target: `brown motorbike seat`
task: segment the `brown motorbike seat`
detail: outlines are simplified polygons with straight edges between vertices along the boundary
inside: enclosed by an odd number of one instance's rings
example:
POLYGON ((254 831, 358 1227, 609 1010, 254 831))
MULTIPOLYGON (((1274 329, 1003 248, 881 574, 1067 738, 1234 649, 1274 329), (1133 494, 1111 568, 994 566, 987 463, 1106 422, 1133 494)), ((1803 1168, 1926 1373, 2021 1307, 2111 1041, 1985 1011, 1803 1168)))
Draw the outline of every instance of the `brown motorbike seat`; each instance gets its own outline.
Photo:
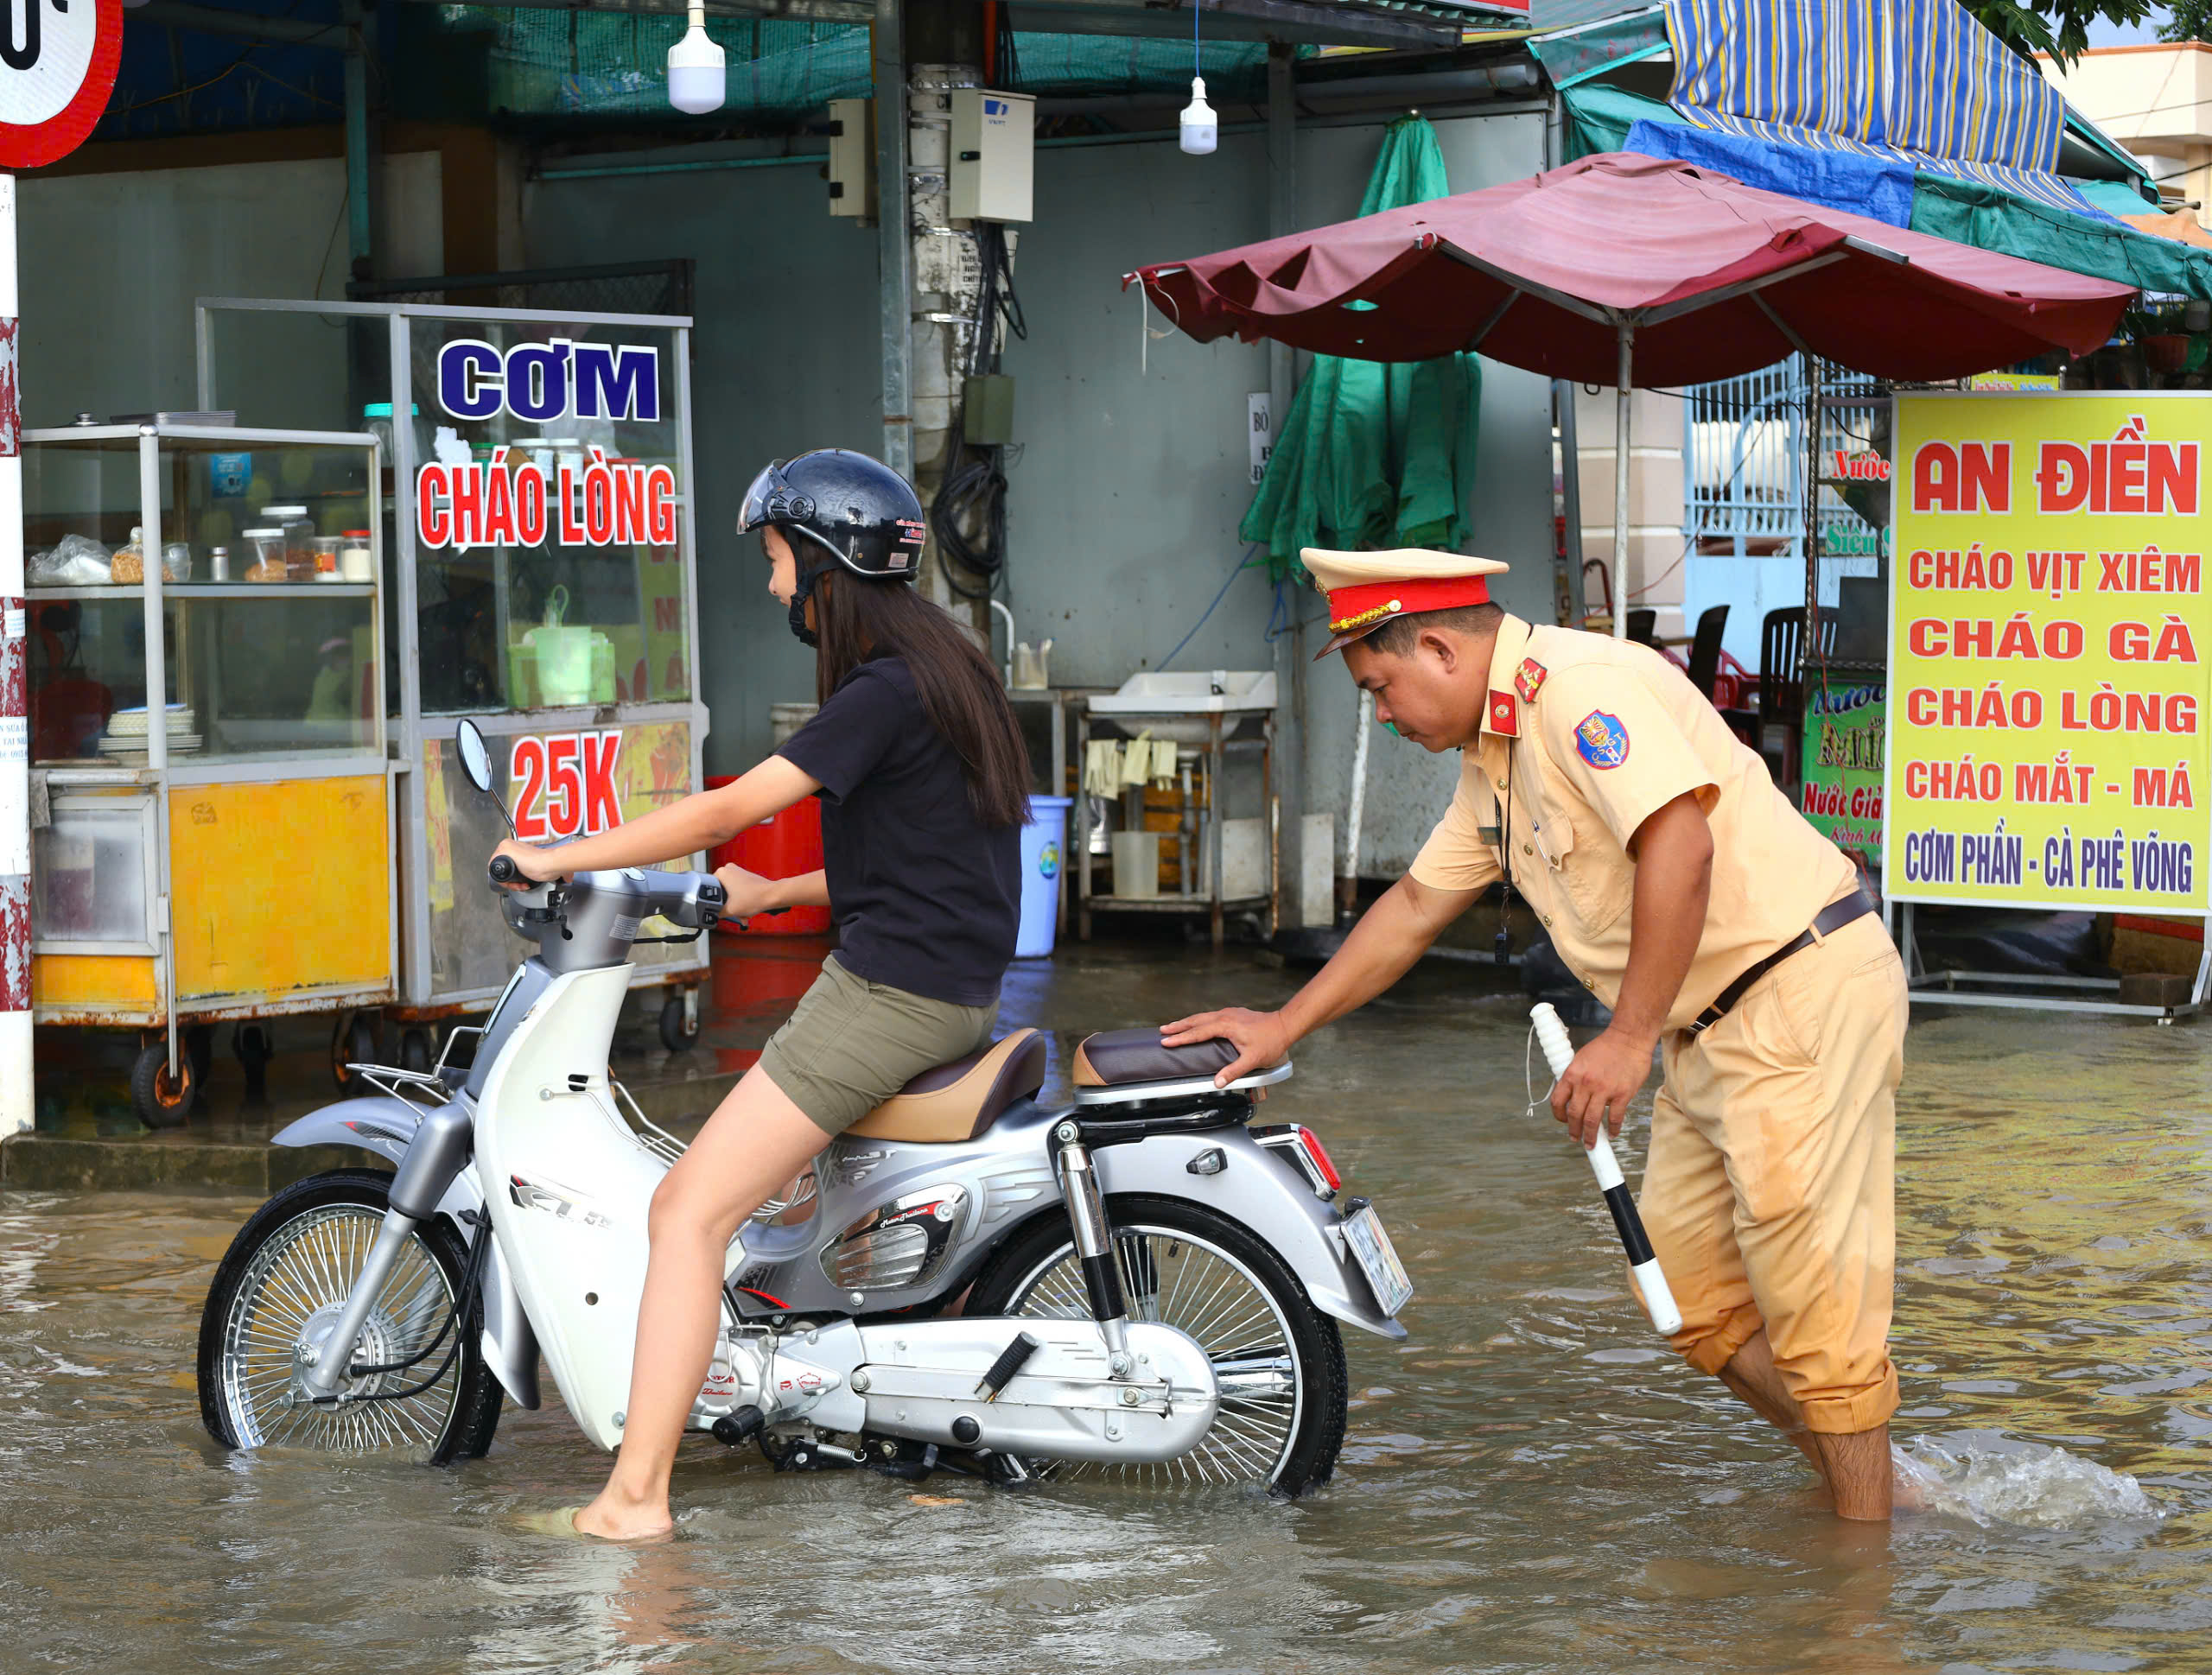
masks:
POLYGON ((1238 1050, 1227 1040, 1217 1039, 1173 1048, 1163 1046, 1157 1026, 1096 1033, 1084 1038, 1074 1056, 1071 1078, 1077 1088, 1115 1088, 1150 1082, 1211 1078, 1235 1061, 1238 1050))
POLYGON ((845 1132, 851 1136, 914 1143, 956 1143, 978 1138, 1015 1101, 1035 1094, 1043 1084, 1047 1058, 1046 1039, 1037 1030, 1021 1028, 983 1050, 917 1075, 899 1092, 845 1132))

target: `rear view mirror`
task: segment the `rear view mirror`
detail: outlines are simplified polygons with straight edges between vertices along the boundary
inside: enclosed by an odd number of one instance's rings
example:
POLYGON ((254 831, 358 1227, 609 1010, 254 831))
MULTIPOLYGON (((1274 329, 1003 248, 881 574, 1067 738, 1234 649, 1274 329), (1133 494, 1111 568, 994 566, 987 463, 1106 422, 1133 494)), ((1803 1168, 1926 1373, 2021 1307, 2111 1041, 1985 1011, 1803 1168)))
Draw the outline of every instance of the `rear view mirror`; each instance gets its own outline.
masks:
POLYGON ((456 744, 461 765, 469 780, 480 792, 491 792, 493 781, 488 750, 481 732, 473 720, 463 718, 457 726, 456 744))
POLYGON ((465 718, 458 723, 455 738, 456 749, 467 777, 479 791, 493 796, 512 834, 516 831, 512 817, 505 803, 493 790, 492 768, 487 744, 474 721, 465 718))

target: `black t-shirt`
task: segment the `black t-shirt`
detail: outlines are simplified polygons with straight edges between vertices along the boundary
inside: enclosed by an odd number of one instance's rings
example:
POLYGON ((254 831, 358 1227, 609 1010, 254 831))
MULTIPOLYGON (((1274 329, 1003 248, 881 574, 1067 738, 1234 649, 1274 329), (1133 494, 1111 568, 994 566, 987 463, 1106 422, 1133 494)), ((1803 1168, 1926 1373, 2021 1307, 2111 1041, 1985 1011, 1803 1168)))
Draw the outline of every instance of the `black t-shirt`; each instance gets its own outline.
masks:
POLYGON ((948 1003, 976 1006, 995 1001, 1015 945, 1020 886, 1018 828, 988 829, 977 822, 957 753, 927 719, 906 661, 888 656, 866 662, 849 673, 818 713, 776 752, 820 782, 824 860, 832 913, 841 935, 840 962, 856 976, 948 1003))

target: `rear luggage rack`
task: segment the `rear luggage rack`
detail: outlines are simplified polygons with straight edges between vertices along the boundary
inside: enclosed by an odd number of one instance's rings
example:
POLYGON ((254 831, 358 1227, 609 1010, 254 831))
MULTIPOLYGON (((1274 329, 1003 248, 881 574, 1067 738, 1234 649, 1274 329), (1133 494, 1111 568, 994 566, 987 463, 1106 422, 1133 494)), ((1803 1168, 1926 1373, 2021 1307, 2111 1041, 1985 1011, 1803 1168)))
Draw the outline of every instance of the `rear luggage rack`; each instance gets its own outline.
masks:
POLYGON ((1290 1077, 1294 1066, 1288 1059, 1279 1064, 1240 1078, 1218 1088, 1209 1075, 1129 1083, 1103 1087, 1077 1087, 1074 1091, 1074 1102, 1079 1108, 1175 1100, 1234 1093, 1271 1086, 1290 1077))

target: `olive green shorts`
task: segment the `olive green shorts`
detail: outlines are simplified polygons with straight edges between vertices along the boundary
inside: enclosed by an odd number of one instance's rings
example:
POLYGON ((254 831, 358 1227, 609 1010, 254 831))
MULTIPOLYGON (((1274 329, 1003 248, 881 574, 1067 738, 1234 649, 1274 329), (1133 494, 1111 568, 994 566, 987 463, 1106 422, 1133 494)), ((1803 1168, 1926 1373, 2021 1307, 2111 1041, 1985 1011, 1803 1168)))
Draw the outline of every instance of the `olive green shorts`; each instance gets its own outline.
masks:
POLYGON ((847 970, 833 955, 789 1018, 765 1045, 760 1069, 814 1123, 833 1137, 855 1123, 923 1072, 978 1050, 989 1043, 999 1006, 957 1006, 863 979, 847 970))

